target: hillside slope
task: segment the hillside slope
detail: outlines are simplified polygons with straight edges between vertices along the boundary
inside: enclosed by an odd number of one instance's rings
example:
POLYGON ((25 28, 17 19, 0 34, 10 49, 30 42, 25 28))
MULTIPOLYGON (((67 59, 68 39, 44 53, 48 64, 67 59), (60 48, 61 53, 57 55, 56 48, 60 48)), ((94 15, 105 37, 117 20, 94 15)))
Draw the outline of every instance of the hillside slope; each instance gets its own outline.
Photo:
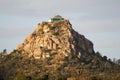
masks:
MULTIPOLYGON (((89 76, 97 74, 101 76, 101 75, 104 76, 106 72, 107 73, 111 73, 109 72, 115 73, 119 73, 120 71, 119 66, 106 59, 106 57, 102 57, 99 52, 95 53, 93 47, 93 43, 86 38, 82 35, 75 31, 69 21, 59 16, 52 19, 54 21, 39 23, 36 29, 31 34, 27 36, 23 43, 19 44, 16 49, 8 55, 1 56, 0 59, 0 78, 4 80, 49 80, 64 80, 69 79, 72 77, 89 76)), ((112 75, 114 74, 109 74, 112 75)), ((76 79, 77 80, 80 78, 76 79)))

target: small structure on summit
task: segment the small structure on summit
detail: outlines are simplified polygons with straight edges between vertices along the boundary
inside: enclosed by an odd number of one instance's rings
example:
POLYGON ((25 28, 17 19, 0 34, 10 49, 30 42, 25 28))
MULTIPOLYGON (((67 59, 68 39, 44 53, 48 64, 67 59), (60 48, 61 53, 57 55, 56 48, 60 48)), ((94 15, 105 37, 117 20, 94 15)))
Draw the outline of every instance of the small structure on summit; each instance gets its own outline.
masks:
POLYGON ((64 18, 63 18, 59 15, 57 15, 55 16, 48 21, 50 22, 59 21, 60 20, 64 20, 64 18))

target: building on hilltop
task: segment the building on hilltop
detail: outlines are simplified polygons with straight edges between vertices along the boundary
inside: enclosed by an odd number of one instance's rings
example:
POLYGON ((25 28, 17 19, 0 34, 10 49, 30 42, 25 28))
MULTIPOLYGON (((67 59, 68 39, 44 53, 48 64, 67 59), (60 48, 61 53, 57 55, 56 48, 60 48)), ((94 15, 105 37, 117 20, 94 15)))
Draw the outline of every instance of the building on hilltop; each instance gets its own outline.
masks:
POLYGON ((64 18, 63 18, 59 15, 57 15, 55 16, 48 21, 50 22, 59 21, 60 20, 64 20, 64 18))

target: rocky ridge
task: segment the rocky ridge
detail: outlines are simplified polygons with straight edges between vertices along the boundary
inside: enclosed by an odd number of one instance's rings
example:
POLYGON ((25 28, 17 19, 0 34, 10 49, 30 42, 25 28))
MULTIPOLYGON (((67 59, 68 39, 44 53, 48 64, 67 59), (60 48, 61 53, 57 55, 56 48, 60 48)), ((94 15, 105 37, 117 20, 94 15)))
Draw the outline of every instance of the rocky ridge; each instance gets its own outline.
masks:
POLYGON ((92 42, 87 39, 82 35, 78 33, 73 29, 71 24, 70 24, 69 20, 68 20, 64 19, 66 20, 61 20, 50 22, 42 22, 41 24, 39 23, 37 27, 32 34, 31 34, 26 38, 22 44, 18 45, 17 50, 24 50, 27 56, 30 57, 34 57, 36 59, 43 59, 49 57, 53 54, 57 54, 56 58, 63 58, 67 56, 72 55, 77 57, 80 58, 81 56, 86 57, 92 55, 94 55, 93 44, 92 42))

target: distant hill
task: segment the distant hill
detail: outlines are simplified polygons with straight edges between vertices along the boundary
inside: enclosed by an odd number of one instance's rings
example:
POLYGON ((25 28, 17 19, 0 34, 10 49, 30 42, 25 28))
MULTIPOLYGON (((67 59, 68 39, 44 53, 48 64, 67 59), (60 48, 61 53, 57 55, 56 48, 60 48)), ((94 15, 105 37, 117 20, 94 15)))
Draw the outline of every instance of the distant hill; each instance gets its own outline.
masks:
POLYGON ((26 38, 23 43, 19 44, 16 49, 17 50, 13 50, 10 54, 1 56, 0 59, 0 80, 116 80, 120 79, 120 66, 108 60, 106 56, 102 57, 100 53, 99 52, 95 52, 93 48, 93 43, 82 35, 75 31, 69 21, 65 19, 60 16, 56 16, 52 18, 47 22, 43 22, 38 24, 37 28, 29 35, 26 38))

